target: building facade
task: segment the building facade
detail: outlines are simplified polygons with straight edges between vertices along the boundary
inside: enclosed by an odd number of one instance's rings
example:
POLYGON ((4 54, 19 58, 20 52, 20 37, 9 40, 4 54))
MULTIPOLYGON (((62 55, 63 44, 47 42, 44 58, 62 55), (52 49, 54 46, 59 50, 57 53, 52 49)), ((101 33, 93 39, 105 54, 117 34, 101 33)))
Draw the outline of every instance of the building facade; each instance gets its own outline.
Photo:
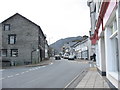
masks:
POLYGON ((80 42, 78 42, 75 44, 73 46, 75 50, 76 56, 78 59, 85 59, 90 60, 90 39, 88 38, 80 42))
MULTIPOLYGON (((0 24, 0 51, 2 48, 2 24, 0 24)), ((0 52, 0 68, 2 66, 2 62, 1 51, 0 52)))
POLYGON ((120 66, 119 62, 120 64, 120 49, 119 51, 120 45, 119 40, 120 38, 119 33, 120 29, 119 25, 120 26, 119 16, 120 12, 119 6, 119 2, 116 1, 118 0, 110 0, 104 1, 104 0, 97 2, 95 2, 91 0, 92 1, 88 1, 89 4, 94 2, 95 8, 95 18, 94 18, 96 22, 95 29, 92 31, 93 35, 91 35, 91 43, 95 45, 96 57, 97 60, 96 63, 98 70, 99 71, 101 75, 106 76, 109 81, 117 88, 118 88, 120 81, 119 77, 120 75, 119 70, 120 66))
POLYGON ((17 13, 16 14, 7 19, 1 23, 2 25, 2 50, 1 48, 2 56, 2 65, 5 66, 12 66, 28 64, 33 63, 37 63, 41 61, 45 58, 45 40, 46 38, 41 29, 40 26, 39 26, 33 22, 29 20, 23 16, 17 13))
POLYGON ((47 39, 45 42, 45 59, 49 59, 49 46, 47 42, 47 39))

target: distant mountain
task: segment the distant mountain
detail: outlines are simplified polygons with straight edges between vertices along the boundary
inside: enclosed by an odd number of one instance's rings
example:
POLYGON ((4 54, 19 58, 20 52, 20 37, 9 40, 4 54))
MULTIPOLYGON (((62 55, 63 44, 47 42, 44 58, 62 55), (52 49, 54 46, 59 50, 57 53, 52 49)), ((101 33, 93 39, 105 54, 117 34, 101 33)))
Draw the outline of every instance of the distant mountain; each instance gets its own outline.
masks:
POLYGON ((70 37, 62 39, 61 39, 50 45, 50 47, 51 47, 57 51, 60 51, 63 45, 70 42, 75 42, 83 40, 83 37, 82 36, 78 36, 76 37, 70 37))

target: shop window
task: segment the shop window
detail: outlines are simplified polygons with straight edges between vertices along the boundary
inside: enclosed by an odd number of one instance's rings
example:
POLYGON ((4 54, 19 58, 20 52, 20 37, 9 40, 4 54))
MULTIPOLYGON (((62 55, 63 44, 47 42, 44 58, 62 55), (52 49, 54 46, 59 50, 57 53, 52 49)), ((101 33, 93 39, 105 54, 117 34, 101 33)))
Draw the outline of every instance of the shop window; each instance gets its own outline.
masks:
POLYGON ((117 22, 115 18, 114 20, 111 27, 112 28, 111 33, 112 35, 116 30, 117 32, 117 22))

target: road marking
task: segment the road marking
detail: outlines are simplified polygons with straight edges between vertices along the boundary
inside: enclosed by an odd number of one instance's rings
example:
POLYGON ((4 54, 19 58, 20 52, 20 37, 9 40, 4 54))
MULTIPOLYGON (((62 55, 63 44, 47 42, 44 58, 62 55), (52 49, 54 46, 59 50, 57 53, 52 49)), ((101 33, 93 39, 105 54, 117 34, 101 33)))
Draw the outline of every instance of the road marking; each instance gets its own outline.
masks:
POLYGON ((4 71, 4 69, 0 69, 0 71, 4 71))
POLYGON ((13 77, 13 75, 9 76, 8 77, 8 78, 13 77))
POLYGON ((90 66, 91 67, 92 67, 91 63, 90 66))
POLYGON ((28 72, 30 71, 25 71, 28 72))
POLYGON ((37 69, 39 68, 34 68, 37 69))
POLYGON ((41 67, 45 67, 47 66, 43 66, 41 67))
POLYGON ((71 82, 67 84, 63 90, 66 88, 68 88, 68 85, 69 87, 71 83, 77 79, 80 75, 78 74, 71 82))
POLYGON ((6 78, 0 78, 0 80, 4 79, 6 78))
POLYGON ((22 74, 26 73, 24 72, 20 73, 22 74))
POLYGON ((52 65, 54 63, 49 64, 52 65))
POLYGON ((17 73, 16 76, 20 74, 18 73, 17 73))
POLYGON ((31 70, 36 70, 34 68, 31 70))
POLYGON ((29 71, 32 71, 32 69, 29 69, 29 71))

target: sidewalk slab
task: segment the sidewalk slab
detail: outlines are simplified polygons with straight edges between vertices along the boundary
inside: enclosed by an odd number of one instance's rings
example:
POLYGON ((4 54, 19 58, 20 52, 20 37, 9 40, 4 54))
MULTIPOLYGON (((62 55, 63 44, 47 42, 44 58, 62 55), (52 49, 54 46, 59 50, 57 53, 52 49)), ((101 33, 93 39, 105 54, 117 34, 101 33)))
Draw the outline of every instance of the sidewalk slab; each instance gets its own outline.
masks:
POLYGON ((106 81, 105 81, 103 77, 102 79, 102 76, 97 72, 97 68, 95 67, 91 67, 88 72, 79 83, 76 88, 107 88, 105 89, 110 88, 106 81))

